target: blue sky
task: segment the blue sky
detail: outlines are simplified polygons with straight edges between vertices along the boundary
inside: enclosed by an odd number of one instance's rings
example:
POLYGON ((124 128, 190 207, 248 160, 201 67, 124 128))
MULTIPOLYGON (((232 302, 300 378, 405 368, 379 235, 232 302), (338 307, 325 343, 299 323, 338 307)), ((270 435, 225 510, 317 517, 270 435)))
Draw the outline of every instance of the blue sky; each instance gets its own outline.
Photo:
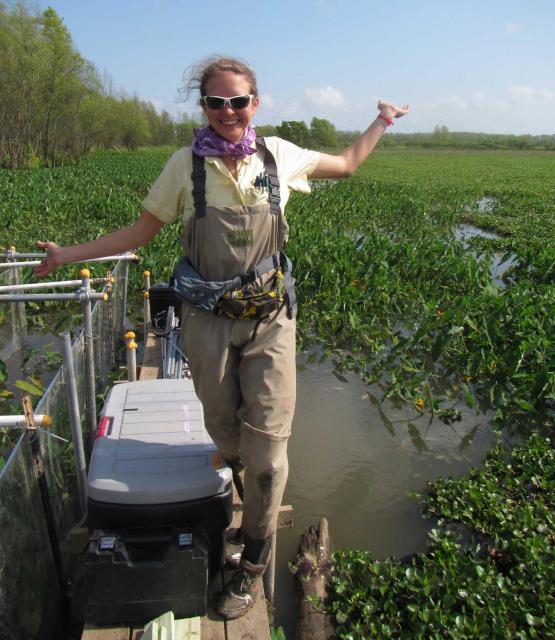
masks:
POLYGON ((312 116, 328 118, 340 129, 363 129, 373 119, 378 98, 412 105, 412 114, 395 124, 395 132, 431 131, 436 124, 455 130, 513 133, 555 133, 555 0, 444 0, 398 1, 326 0, 282 0, 250 2, 169 0, 39 0, 38 7, 52 6, 65 21, 81 54, 112 78, 114 89, 152 101, 158 110, 165 109, 174 114, 196 110, 194 104, 175 103, 183 71, 190 64, 213 52, 237 55, 249 62, 257 73, 262 103, 255 120, 260 124, 278 123, 285 119, 303 119, 308 122, 312 116))

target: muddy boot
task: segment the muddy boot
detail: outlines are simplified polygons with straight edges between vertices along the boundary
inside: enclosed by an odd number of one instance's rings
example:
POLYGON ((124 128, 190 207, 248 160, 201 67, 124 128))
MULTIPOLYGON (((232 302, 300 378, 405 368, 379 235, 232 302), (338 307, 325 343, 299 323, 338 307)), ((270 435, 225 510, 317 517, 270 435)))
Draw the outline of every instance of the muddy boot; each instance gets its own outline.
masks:
POLYGON ((216 611, 224 618, 230 620, 241 617, 251 609, 255 602, 254 586, 256 579, 264 573, 269 555, 271 543, 271 537, 264 540, 255 540, 245 535, 245 547, 239 568, 233 573, 230 580, 223 589, 220 595, 216 611))

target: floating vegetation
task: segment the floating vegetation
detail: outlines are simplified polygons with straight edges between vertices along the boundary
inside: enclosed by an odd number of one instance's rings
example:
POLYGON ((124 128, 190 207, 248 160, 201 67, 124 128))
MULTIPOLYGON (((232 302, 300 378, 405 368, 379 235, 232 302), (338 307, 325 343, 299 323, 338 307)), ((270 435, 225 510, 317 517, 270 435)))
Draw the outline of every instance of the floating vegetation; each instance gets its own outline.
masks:
POLYGON ((555 503, 553 499, 555 483, 555 451, 549 439, 535 435, 512 451, 499 444, 490 452, 484 469, 471 471, 469 475, 458 480, 441 479, 429 484, 429 492, 423 498, 425 513, 438 519, 437 527, 431 531, 428 552, 399 561, 391 559, 380 561, 374 560, 370 553, 352 550, 339 551, 334 554, 328 610, 336 617, 338 637, 351 640, 373 638, 449 638, 453 640, 466 640, 470 638, 546 638, 555 636, 555 503))
POLYGON ((554 227, 552 188, 545 185, 545 171, 555 174, 551 156, 518 158, 529 181, 517 184, 529 191, 529 210, 521 211, 518 228, 514 222, 507 236, 495 238, 508 230, 494 227, 509 208, 507 190, 521 204, 521 194, 515 190, 512 157, 492 155, 436 154, 411 155, 397 152, 370 159, 356 179, 320 188, 309 199, 293 198, 289 212, 292 234, 289 250, 296 265, 300 303, 299 331, 302 350, 324 349, 335 364, 337 375, 346 369, 359 371, 365 380, 382 383, 385 397, 398 398, 439 414, 446 410, 446 399, 434 393, 436 378, 448 378, 469 405, 475 407, 485 399, 495 408, 497 424, 508 425, 552 424, 555 394, 555 289, 555 237, 548 237, 554 227), (497 204, 488 214, 487 244, 469 247, 459 230, 468 214, 469 204, 474 204, 475 217, 482 215, 475 203, 484 191, 497 204), (486 162, 489 169, 485 175, 479 172, 486 162))

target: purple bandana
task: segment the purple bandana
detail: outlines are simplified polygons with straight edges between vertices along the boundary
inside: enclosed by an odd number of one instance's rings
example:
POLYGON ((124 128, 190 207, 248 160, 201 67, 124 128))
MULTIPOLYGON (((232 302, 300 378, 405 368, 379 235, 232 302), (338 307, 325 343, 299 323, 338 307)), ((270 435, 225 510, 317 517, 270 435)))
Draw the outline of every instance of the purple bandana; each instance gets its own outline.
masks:
POLYGON ((238 143, 233 143, 220 136, 212 127, 208 126, 204 128, 196 128, 193 130, 194 134, 194 140, 192 145, 192 149, 195 154, 202 157, 209 156, 217 156, 230 155, 236 160, 241 160, 247 156, 256 152, 256 149, 251 146, 256 137, 255 128, 249 125, 246 129, 242 138, 238 143))

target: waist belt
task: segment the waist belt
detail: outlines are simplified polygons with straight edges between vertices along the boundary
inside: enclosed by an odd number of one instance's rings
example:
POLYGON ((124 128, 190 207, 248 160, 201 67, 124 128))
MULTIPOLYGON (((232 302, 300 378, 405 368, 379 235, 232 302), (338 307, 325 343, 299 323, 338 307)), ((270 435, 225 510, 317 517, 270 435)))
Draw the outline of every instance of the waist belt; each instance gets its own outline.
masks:
MULTIPOLYGON (((225 281, 207 281, 196 271, 190 261, 186 256, 179 261, 174 270, 172 277, 172 284, 178 296, 185 301, 205 310, 217 313, 224 309, 222 314, 232 318, 253 318, 260 317, 264 306, 276 308, 276 295, 267 295, 267 305, 261 302, 261 295, 268 294, 272 287, 263 291, 253 285, 259 277, 273 270, 281 274, 285 291, 289 317, 294 317, 296 313, 296 297, 291 262, 283 252, 279 252, 264 259, 250 271, 225 281), (241 299, 245 300, 249 298, 249 287, 253 288, 253 297, 259 297, 259 302, 253 306, 260 307, 260 312, 235 315, 224 310, 229 307, 225 300, 241 299), (225 295, 229 292, 239 292, 236 296, 225 295)), ((266 315, 272 311, 266 308, 266 315)))

